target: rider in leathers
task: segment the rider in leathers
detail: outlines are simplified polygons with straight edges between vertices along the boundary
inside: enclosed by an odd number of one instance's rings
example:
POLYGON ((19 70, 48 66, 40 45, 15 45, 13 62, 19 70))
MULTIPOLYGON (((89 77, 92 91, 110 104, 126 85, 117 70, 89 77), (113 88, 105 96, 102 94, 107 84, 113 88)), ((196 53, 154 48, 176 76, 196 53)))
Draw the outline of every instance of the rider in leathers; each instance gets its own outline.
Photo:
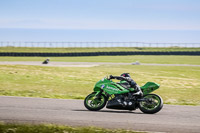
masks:
POLYGON ((110 79, 115 79, 123 81, 125 81, 129 84, 131 88, 135 88, 133 89, 137 92, 132 95, 136 95, 141 96, 143 95, 143 93, 140 88, 133 79, 132 80, 129 74, 129 73, 124 73, 119 76, 114 76, 110 75, 110 79))

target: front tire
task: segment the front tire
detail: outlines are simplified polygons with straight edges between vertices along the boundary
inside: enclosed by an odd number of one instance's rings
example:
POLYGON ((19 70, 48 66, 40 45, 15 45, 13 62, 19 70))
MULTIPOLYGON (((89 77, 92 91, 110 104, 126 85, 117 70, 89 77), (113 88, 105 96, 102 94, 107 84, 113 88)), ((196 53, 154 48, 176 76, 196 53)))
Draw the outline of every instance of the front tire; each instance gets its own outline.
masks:
POLYGON ((158 112, 162 109, 163 105, 163 101, 161 97, 155 94, 148 94, 144 96, 143 99, 145 99, 144 101, 140 101, 139 104, 139 109, 144 113, 153 114, 158 112))
POLYGON ((107 101, 105 96, 103 95, 100 96, 100 98, 98 98, 95 96, 96 92, 94 92, 90 94, 85 98, 84 102, 84 106, 89 110, 93 111, 97 111, 103 108, 105 107, 103 106, 105 106, 107 101))

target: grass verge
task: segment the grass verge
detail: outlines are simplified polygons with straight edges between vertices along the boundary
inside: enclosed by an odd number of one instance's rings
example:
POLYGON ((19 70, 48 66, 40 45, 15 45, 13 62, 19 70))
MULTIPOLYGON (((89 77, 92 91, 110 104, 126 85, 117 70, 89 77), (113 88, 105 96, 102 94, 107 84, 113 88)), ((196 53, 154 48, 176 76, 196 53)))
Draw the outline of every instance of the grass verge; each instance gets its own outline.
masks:
POLYGON ((119 66, 105 65, 94 67, 88 68, 66 67, 51 67, 35 66, 13 65, 0 65, 0 84, 1 82, 0 91, 0 95, 13 96, 37 97, 50 98, 77 99, 84 99, 87 95, 93 91, 93 87, 95 83, 107 75, 119 75, 124 72, 128 72, 131 73, 133 79, 140 85, 144 85, 146 82, 151 81, 161 84, 161 88, 154 92, 159 95, 164 99, 164 103, 170 104, 189 105, 200 105, 200 72, 199 67, 171 66, 143 66, 127 65, 119 66))
POLYGON ((110 130, 112 129, 108 129, 93 127, 73 127, 69 126, 53 125, 42 124, 38 125, 19 124, 10 124, 0 123, 0 132, 3 133, 140 133, 142 132, 137 132, 128 130, 116 129, 110 130))

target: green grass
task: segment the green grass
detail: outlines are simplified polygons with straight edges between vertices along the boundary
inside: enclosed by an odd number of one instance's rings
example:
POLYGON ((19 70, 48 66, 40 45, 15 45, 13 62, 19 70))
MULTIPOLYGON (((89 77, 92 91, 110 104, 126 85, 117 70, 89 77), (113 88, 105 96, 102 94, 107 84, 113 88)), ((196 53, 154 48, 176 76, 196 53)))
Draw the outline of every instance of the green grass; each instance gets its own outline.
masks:
POLYGON ((161 84, 161 88, 154 93, 161 95, 164 100, 164 103, 170 104, 189 105, 200 105, 200 67, 195 67, 161 66, 138 66, 140 65, 114 66, 106 65, 88 68, 66 67, 50 67, 34 66, 12 65, 0 65, 0 95, 13 96, 37 97, 50 98, 78 99, 84 99, 87 95, 93 91, 93 87, 96 82, 101 79, 106 75, 119 75, 124 72, 130 72, 134 80, 140 85, 142 85, 149 81, 157 82, 157 83, 161 84))
MULTIPOLYGON (((91 56, 87 57, 52 57, 51 56, 50 61, 54 61, 71 62, 118 62, 131 63, 137 61, 141 62, 142 63, 150 63, 169 64, 187 64, 200 65, 200 56, 91 56)), ((0 61, 41 61, 41 62, 45 60, 48 57, 0 57, 0 61)))
POLYGON ((108 129, 93 127, 73 127, 69 126, 53 125, 42 124, 38 125, 20 124, 10 124, 0 123, 0 133, 140 133, 142 132, 137 132, 128 130, 118 129, 108 129))
POLYGON ((50 53, 54 52, 63 53, 80 52, 108 52, 125 51, 200 51, 200 48, 191 48, 173 47, 162 48, 144 47, 111 47, 105 48, 107 47, 97 48, 43 48, 35 47, 37 48, 31 47, 0 47, 0 52, 46 52, 50 53))

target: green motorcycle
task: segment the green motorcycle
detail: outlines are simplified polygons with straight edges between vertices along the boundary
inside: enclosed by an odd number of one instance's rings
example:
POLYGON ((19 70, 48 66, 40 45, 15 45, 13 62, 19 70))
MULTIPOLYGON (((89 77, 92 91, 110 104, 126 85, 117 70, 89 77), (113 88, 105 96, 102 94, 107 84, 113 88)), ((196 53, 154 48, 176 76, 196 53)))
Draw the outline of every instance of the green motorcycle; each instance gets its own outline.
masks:
POLYGON ((153 114, 158 112, 162 109, 163 105, 163 101, 161 97, 155 94, 149 94, 160 87, 160 85, 156 83, 152 82, 148 82, 143 86, 140 87, 143 93, 143 96, 134 95, 135 93, 133 88, 130 88, 130 85, 126 84, 126 81, 114 82, 110 79, 110 78, 106 77, 96 83, 94 88, 94 92, 90 94, 85 98, 84 103, 85 107, 89 110, 93 111, 97 111, 100 110, 106 106, 106 108, 110 109, 131 110, 135 110, 139 108, 143 113, 153 114))

